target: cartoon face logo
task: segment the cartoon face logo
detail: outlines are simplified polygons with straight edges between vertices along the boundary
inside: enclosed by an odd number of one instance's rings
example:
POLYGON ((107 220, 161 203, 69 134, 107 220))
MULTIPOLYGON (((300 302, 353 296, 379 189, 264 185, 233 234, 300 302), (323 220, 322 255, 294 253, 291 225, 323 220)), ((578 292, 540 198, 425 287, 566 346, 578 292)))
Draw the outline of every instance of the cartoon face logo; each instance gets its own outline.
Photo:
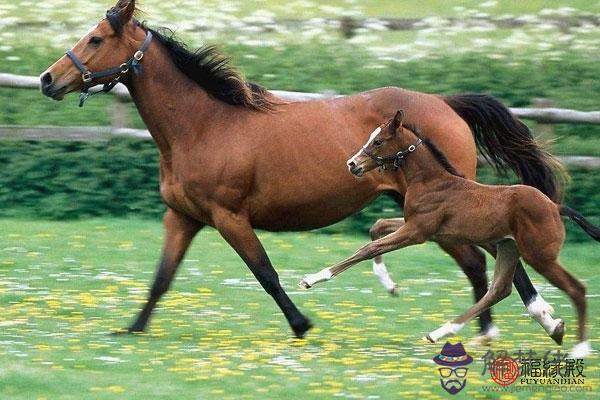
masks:
POLYGON ((439 365, 438 371, 440 375, 440 381, 442 388, 452 395, 454 395, 461 391, 466 385, 466 378, 469 369, 464 367, 472 362, 473 358, 466 353, 466 352, 461 342, 454 345, 446 342, 439 355, 436 355, 432 360, 439 365))

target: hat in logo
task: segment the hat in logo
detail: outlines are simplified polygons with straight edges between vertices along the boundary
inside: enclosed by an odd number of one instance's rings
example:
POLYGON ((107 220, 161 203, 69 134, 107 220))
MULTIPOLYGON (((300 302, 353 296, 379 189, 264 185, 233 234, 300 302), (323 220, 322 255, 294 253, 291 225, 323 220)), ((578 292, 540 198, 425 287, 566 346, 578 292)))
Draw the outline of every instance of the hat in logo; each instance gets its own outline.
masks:
POLYGON ((440 354, 435 356, 432 360, 439 365, 447 366, 452 367, 462 366, 470 364, 474 360, 471 356, 467 354, 461 342, 454 345, 448 342, 446 342, 442 349, 440 354))

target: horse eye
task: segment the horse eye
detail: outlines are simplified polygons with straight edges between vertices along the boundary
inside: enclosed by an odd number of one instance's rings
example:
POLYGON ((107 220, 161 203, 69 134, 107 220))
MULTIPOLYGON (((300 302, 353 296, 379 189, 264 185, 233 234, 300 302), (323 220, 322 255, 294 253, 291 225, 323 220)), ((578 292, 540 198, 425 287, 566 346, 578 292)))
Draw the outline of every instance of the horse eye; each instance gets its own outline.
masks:
POLYGON ((381 144, 384 142, 381 142, 383 141, 378 139, 374 141, 374 145, 377 146, 383 145, 381 144))
POLYGON ((94 46, 98 46, 103 42, 103 38, 96 36, 92 36, 94 37, 91 37, 88 43, 94 46))

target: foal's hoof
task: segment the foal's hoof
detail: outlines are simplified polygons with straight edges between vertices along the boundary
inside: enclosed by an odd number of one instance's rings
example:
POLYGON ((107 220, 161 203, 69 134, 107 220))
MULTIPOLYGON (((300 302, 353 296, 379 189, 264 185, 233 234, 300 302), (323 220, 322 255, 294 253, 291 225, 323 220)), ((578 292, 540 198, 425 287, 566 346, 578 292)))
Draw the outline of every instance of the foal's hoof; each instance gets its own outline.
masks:
POLYGON ((293 327, 294 334, 296 338, 300 339, 304 338, 305 335, 308 330, 312 329, 314 325, 312 323, 309 319, 305 319, 305 321, 301 324, 299 326, 293 327))
POLYGON ((426 335, 422 337, 422 340, 427 343, 430 344, 432 344, 436 342, 437 341, 433 340, 429 334, 426 334, 426 335))
POLYGON ((563 320, 559 320, 559 321, 558 325, 554 328, 554 330, 550 336, 558 345, 562 345, 565 332, 565 324, 563 320))
POLYGON ((394 287, 388 290, 388 292, 391 296, 396 297, 400 296, 399 295, 399 293, 397 285, 394 285, 394 287))
POLYGON ((311 288, 312 286, 304 279, 298 283, 298 287, 302 289, 307 290, 311 288))

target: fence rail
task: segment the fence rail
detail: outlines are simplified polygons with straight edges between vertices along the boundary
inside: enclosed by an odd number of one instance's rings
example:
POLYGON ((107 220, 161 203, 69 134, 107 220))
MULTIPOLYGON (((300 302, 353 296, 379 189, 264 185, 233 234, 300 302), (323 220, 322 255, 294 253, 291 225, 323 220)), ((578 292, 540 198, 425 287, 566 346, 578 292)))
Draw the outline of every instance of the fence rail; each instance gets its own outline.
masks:
MULTIPOLYGON (((119 114, 120 107, 113 107, 113 127, 72 127, 38 126, 34 127, 18 126, 0 126, 0 139, 43 140, 70 140, 91 141, 106 140, 114 136, 126 136, 147 139, 152 139, 148 131, 123 127, 123 115, 119 114)), ((540 107, 542 108, 514 108, 510 109, 517 117, 546 124, 564 123, 591 124, 600 124, 600 111, 585 112, 576 110, 540 107)), ((20 89, 39 89, 39 78, 28 76, 0 73, 0 87, 20 89)), ((283 99, 291 102, 324 99, 339 96, 334 93, 310 93, 273 90, 270 92, 283 99)), ((588 168, 600 168, 600 158, 584 156, 566 156, 558 158, 567 165, 588 168)), ((127 89, 119 83, 111 93, 120 101, 131 101, 130 96, 127 89)))
MULTIPOLYGON (((534 121, 542 123, 568 123, 591 124, 600 124, 600 111, 595 111, 587 112, 568 109, 550 108, 511 108, 511 111, 520 118, 534 121)), ((28 89, 39 89, 39 78, 35 77, 0 73, 0 87, 28 89)), ((272 93, 288 101, 299 101, 323 99, 336 96, 334 93, 312 93, 272 90, 272 93)), ((130 96, 127 89, 119 83, 111 93, 121 100, 130 100, 130 96)))

